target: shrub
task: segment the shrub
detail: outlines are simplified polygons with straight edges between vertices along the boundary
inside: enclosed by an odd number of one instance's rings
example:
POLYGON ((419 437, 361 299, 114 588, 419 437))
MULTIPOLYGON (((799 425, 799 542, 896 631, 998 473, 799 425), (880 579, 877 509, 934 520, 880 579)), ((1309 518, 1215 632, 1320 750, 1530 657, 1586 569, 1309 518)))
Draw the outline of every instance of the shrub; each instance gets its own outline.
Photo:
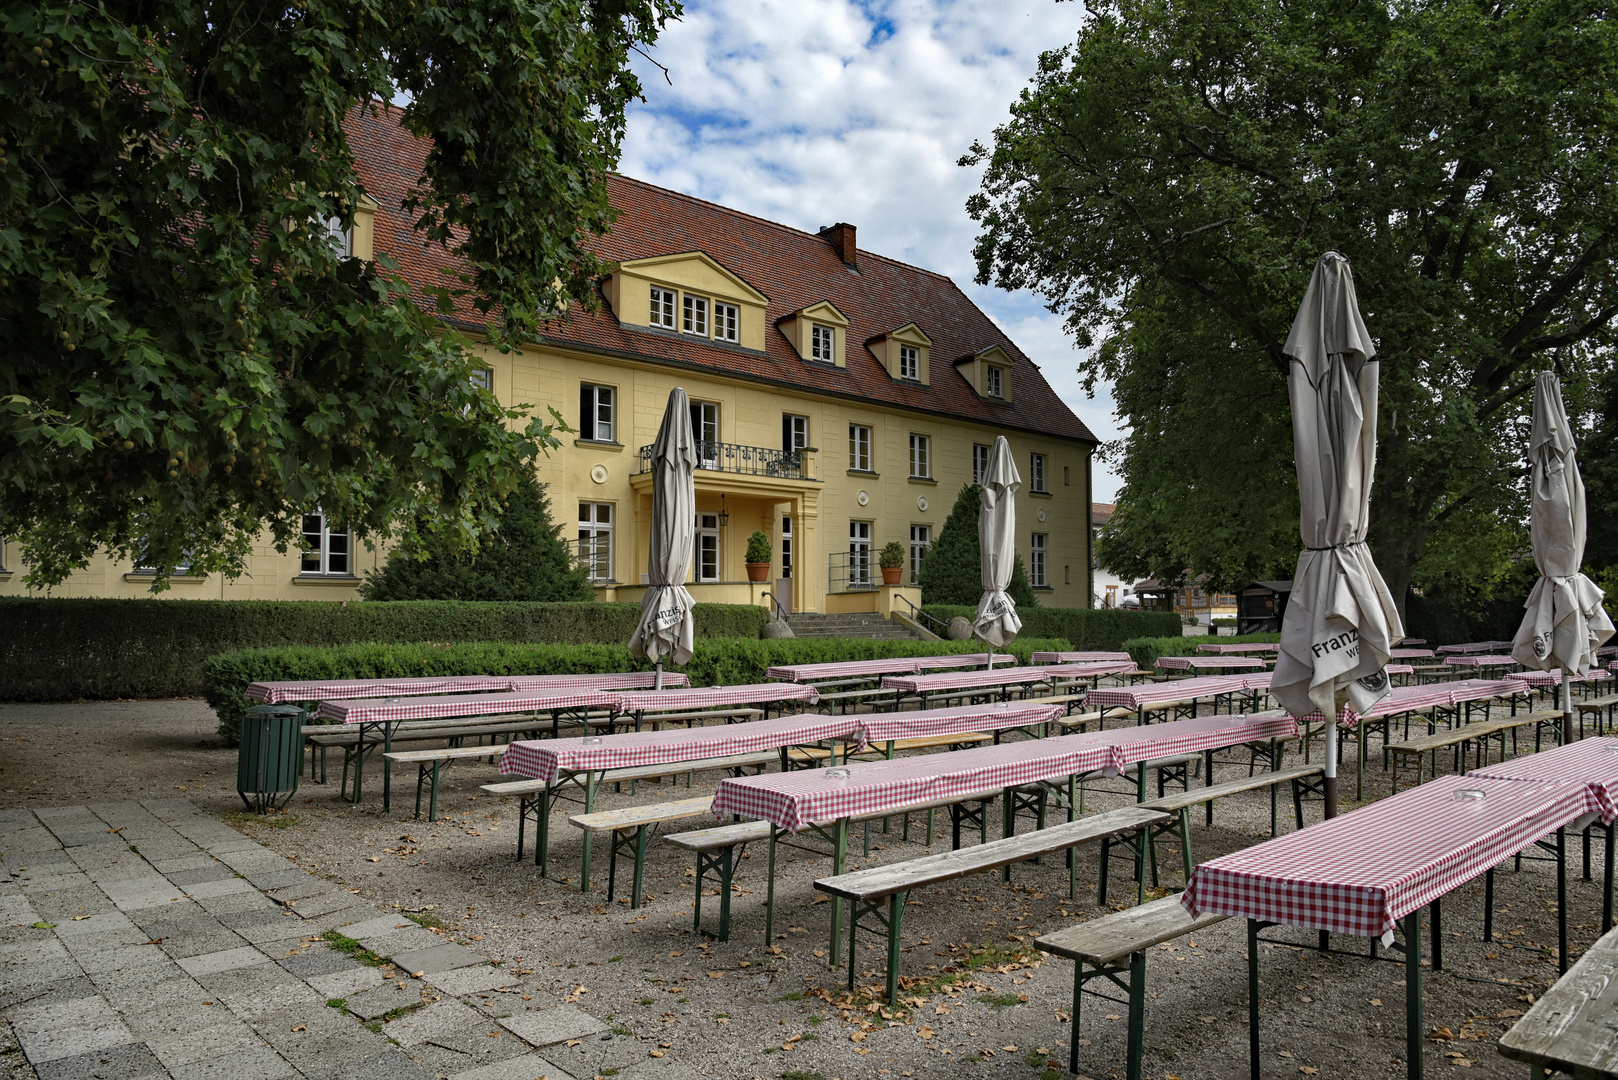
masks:
POLYGON ((512 491, 500 517, 498 530, 485 539, 476 554, 450 553, 442 536, 425 533, 423 551, 414 554, 405 545, 394 550, 381 570, 370 573, 358 592, 367 601, 436 600, 559 602, 594 600, 594 593, 585 570, 575 565, 552 520, 544 486, 529 477, 512 491))
MULTIPOLYGON (((980 507, 977 484, 965 484, 962 488, 938 536, 923 559, 917 576, 925 604, 971 605, 974 609, 982 595, 981 554, 977 525, 980 507)), ((1037 602, 1021 559, 1017 554, 1007 592, 1020 609, 1037 607, 1037 602)))
POLYGON ((878 562, 879 566, 884 569, 899 568, 903 566, 906 558, 905 548, 897 541, 890 541, 879 551, 878 562))
MULTIPOLYGON (((199 696, 204 690, 203 662, 212 654, 258 646, 329 645, 362 642, 523 642, 626 643, 641 612, 638 603, 580 603, 564 604, 419 601, 336 603, 317 601, 226 601, 204 600, 4 598, 0 602, 0 700, 46 701, 199 696)), ((756 637, 768 616, 766 609, 747 605, 696 604, 695 615, 698 637, 756 637)))
MULTIPOLYGON (((248 704, 243 693, 254 681, 323 680, 421 676, 555 674, 648 670, 651 665, 632 659, 624 645, 523 644, 482 642, 448 645, 367 643, 324 647, 258 648, 219 654, 205 662, 205 697, 219 718, 219 733, 233 744, 239 736, 241 718, 248 704)), ((692 663, 666 670, 686 672, 695 686, 762 682, 770 665, 981 652, 984 646, 976 642, 925 642, 842 638, 774 639, 699 639, 692 663)), ((1003 650, 1026 663, 1032 651, 1066 649, 1067 641, 1022 638, 1003 650)))
POLYGON ((747 543, 745 561, 754 564, 770 562, 772 557, 772 547, 768 536, 761 530, 755 530, 750 536, 747 543))
MULTIPOLYGON (((1196 654, 1198 645, 1209 643, 1209 638, 1202 636, 1187 637, 1181 634, 1169 636, 1132 638, 1121 643, 1122 650, 1129 652, 1139 668, 1152 671, 1159 656, 1184 656, 1196 654)), ((1278 643, 1281 636, 1276 633, 1266 633, 1227 637, 1221 636, 1216 640, 1221 644, 1260 643, 1278 643)))
MULTIPOLYGON (((1124 609, 1085 609, 1035 608, 1026 610, 1019 607, 1018 613, 1023 622, 1022 637, 1059 638, 1069 640, 1075 650, 1123 650, 1126 639, 1150 636, 1165 636, 1180 633, 1180 618, 1174 613, 1133 611, 1124 609)), ((924 604, 923 611, 946 624, 951 617, 962 616, 969 620, 975 615, 975 602, 972 606, 924 604)))

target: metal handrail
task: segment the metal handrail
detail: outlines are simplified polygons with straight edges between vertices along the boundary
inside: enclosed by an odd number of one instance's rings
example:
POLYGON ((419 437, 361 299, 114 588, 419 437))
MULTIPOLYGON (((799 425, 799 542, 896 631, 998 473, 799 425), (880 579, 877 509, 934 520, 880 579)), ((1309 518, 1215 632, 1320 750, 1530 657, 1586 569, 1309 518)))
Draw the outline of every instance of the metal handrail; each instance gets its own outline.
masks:
POLYGON ((774 609, 774 613, 779 617, 780 621, 785 622, 789 621, 789 613, 786 609, 770 590, 764 590, 761 595, 770 599, 774 609))
MULTIPOLYGON (((782 478, 808 480, 813 478, 806 475, 804 453, 800 451, 788 451, 762 447, 723 443, 711 440, 696 440, 697 469, 782 478)), ((648 445, 639 448, 640 473, 650 472, 653 447, 648 445)))
POLYGON ((928 614, 902 594, 895 593, 894 598, 904 603, 910 608, 914 616, 913 621, 929 623, 947 633, 948 623, 928 614))

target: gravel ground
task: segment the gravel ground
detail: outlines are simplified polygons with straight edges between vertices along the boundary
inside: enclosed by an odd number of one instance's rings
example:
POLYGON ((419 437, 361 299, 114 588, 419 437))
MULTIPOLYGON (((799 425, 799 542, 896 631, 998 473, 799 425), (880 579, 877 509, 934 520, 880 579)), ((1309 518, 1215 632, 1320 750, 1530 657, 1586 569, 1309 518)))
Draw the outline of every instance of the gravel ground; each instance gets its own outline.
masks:
MULTIPOLYGON (((404 781, 395 786, 402 810, 382 815, 372 769, 366 805, 351 807, 337 799, 336 784, 305 786, 287 814, 262 822, 243 818, 233 790, 234 753, 216 745, 211 714, 199 701, 0 706, 0 806, 42 806, 179 792, 283 855, 384 905, 395 904, 484 955, 529 972, 558 1003, 571 1002, 638 1038, 646 1056, 608 1062, 581 1057, 576 1075, 810 1078, 995 1076, 1055 1078, 1065 1075, 1072 968, 1031 951, 1032 937, 1097 915, 1095 849, 1081 849, 1078 898, 1068 899, 1066 871, 1057 863, 1015 867, 1010 885, 982 876, 916 894, 905 913, 906 1007, 890 1010, 844 993, 846 974, 825 967, 830 903, 816 903, 810 882, 829 868, 827 860, 788 854, 778 869, 776 941, 763 941, 764 850, 748 851, 737 875, 730 942, 718 944, 691 931, 690 857, 656 844, 648 856, 648 902, 638 911, 605 900, 605 856, 598 854, 592 892, 578 892, 579 839, 561 814, 553 818, 552 879, 514 858, 515 804, 478 791, 495 773, 484 762, 460 764, 448 777, 438 823, 410 819, 404 781)), ((1429 1075, 1520 1077, 1523 1068, 1497 1056, 1492 1042, 1555 977, 1555 878, 1549 863, 1497 875, 1497 942, 1481 944, 1482 883, 1453 892, 1445 905, 1445 971, 1425 979, 1427 1046, 1429 1075)), ((1265 1076, 1403 1077, 1403 965, 1367 962, 1362 940, 1336 938, 1353 956, 1266 944, 1261 955, 1265 1076)), ((1153 953, 1148 968, 1146 1077, 1215 1080, 1247 1074, 1245 924, 1232 919, 1153 953)), ((1199 860, 1250 845, 1268 835, 1269 798, 1257 793, 1221 801, 1213 828, 1194 825, 1192 839, 1199 860)), ((1097 1078, 1123 1075, 1125 1007, 1085 997, 1080 1074, 1097 1078)), ((1596 845, 1592 883, 1570 876, 1570 940, 1575 954, 1598 936, 1602 848, 1596 845)), ((854 868, 946 849, 922 847, 918 817, 909 842, 873 829, 869 856, 853 845, 854 868)), ((875 939, 861 946, 858 985, 880 987, 882 954, 875 939)), ((607 795, 601 808, 676 797, 652 785, 636 795, 607 795)), ((1166 885, 1177 884, 1178 851, 1159 847, 1166 885)), ((1112 901, 1125 903, 1128 871, 1117 863, 1112 901)), ((1092 795, 1090 810, 1125 805, 1128 795, 1092 795)), ((1270 935, 1303 945, 1314 935, 1277 928, 1270 935)), ((1371 772, 1367 795, 1387 794, 1382 773, 1371 772)), ((0 1076, 14 1057, 0 1039, 0 1076)))

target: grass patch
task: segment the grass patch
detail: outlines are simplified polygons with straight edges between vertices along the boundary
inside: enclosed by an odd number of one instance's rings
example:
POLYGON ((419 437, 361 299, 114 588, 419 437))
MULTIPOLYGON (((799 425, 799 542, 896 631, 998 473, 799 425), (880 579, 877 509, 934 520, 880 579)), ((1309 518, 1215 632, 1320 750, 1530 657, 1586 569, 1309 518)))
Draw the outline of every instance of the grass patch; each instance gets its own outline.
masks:
POLYGON ((625 958, 621 955, 609 958, 608 963, 616 963, 620 962, 625 958))
POLYGON ((616 1026, 611 1029, 614 1034, 627 1037, 633 1037, 634 1034, 629 1028, 621 1026, 616 1026))
POLYGON ((294 826, 300 823, 296 816, 285 812, 273 811, 268 814, 259 814, 246 811, 232 811, 221 813, 222 819, 233 826, 240 828, 247 825, 255 825, 269 828, 283 829, 294 826))
POLYGON ((638 1000, 640 1005, 645 1006, 653 1005, 655 1003, 655 999, 651 998, 642 998, 638 1000))
POLYGON ((430 929, 447 929, 448 924, 430 913, 424 912, 413 913, 409 912, 403 912, 406 918, 420 926, 430 929))
POLYGON ((361 942, 344 935, 332 928, 321 935, 322 939, 330 943, 332 947, 365 965, 375 967, 381 967, 387 962, 384 958, 365 947, 361 942))
POLYGON ((328 1007, 347 1012, 346 998, 334 998, 328 1000, 326 1003, 328 1007))
POLYGON ((978 1000, 983 1003, 987 1004, 998 1010, 1014 1006, 1020 1003, 1019 995, 1008 993, 992 994, 979 995, 978 1000))
POLYGON ((824 1017, 817 1014, 813 1014, 807 1018, 807 1023, 811 1025, 818 1025, 824 1021, 824 1017))
POLYGON ((600 1071, 599 1075, 606 1077, 612 1077, 618 1075, 622 1070, 618 1068, 605 1068, 600 1071))
POLYGON ((794 1001, 798 1001, 802 1000, 804 995, 800 992, 790 992, 775 999, 776 1002, 794 1001))
POLYGON ((39 921, 31 925, 31 928, 40 929, 49 929, 54 928, 58 925, 55 923, 43 921, 39 921))

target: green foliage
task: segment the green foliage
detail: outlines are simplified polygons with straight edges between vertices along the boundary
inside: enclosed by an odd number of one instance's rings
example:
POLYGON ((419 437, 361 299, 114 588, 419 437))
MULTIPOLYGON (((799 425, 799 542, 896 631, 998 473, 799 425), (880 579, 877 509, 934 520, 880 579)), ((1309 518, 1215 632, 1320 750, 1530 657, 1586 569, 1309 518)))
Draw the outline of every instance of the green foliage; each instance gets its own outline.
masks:
MULTIPOLYGON (((1141 670, 1154 670, 1157 658, 1161 656, 1187 656, 1196 654, 1199 645, 1211 643, 1206 636, 1187 636, 1177 633, 1169 636, 1132 638, 1121 642, 1121 648, 1129 653, 1141 670)), ((1269 633, 1232 636, 1221 636, 1216 640, 1221 644, 1262 643, 1279 643, 1279 634, 1269 633)))
MULTIPOLYGON (((1071 650, 1122 650, 1127 639, 1148 636, 1164 636, 1179 633, 1181 621, 1177 613, 1143 612, 1124 609, 1081 609, 1035 608, 1018 612, 1023 621, 1022 636, 1033 638, 1059 638, 1069 641, 1071 650)), ((975 602, 971 605, 923 605, 925 613, 946 623, 955 616, 971 619, 976 611, 975 602)))
POLYGON ((367 601, 436 600, 560 602, 593 600, 594 593, 585 571, 574 564, 551 517, 549 501, 543 486, 530 476, 518 484, 499 513, 494 532, 485 537, 476 553, 459 552, 440 534, 429 532, 429 522, 418 518, 418 528, 426 533, 425 550, 395 549, 382 569, 369 575, 358 592, 367 601))
POLYGON ((884 569, 898 568, 904 566, 907 555, 904 546, 897 541, 890 541, 881 548, 878 555, 878 566, 884 569))
POLYGON ((772 548, 768 536, 761 530, 755 530, 750 536, 747 543, 745 561, 749 563, 766 563, 770 561, 772 556, 772 548))
MULTIPOLYGON (((248 649, 213 656, 204 666, 205 698, 220 719, 219 734, 234 743, 248 703, 242 695, 253 681, 317 680, 465 675, 535 675, 650 670, 650 665, 631 658, 625 645, 535 644, 474 642, 456 645, 402 644, 365 644, 248 649)), ((975 642, 927 642, 840 638, 760 640, 754 639, 700 638, 691 664, 665 669, 685 672, 694 686, 760 683, 773 665, 982 652, 982 645, 975 642)), ((1066 641, 1022 638, 1002 650, 1026 663, 1033 651, 1067 648, 1066 641)))
POLYGON ((1122 0, 1097 7, 1071 47, 1047 53, 990 149, 976 146, 965 163, 987 165, 969 209, 982 228, 975 248, 980 282, 1037 292, 1083 348, 1086 383, 1112 382, 1129 438, 1117 459, 1124 483, 1102 558, 1123 575, 1176 581, 1205 572, 1213 589, 1256 578, 1290 577, 1299 550, 1283 344, 1317 256, 1334 249, 1352 261, 1360 305, 1381 360, 1378 463, 1370 545, 1396 599, 1430 579, 1494 579, 1524 542, 1523 437, 1534 373, 1554 367, 1562 374, 1575 415, 1594 374, 1612 365, 1611 322, 1618 300, 1610 243, 1618 222, 1618 114, 1606 105, 1618 73, 1618 22, 1590 0, 1526 0, 1499 5, 1294 5, 1275 0, 1122 0))
POLYGON ((1427 639, 1429 646, 1489 640, 1513 640, 1524 616, 1524 604, 1538 576, 1537 568, 1530 558, 1518 558, 1498 580, 1476 583, 1452 582, 1414 594, 1407 601, 1406 632, 1409 636, 1427 639))
MULTIPOLYGON (((258 646, 325 645, 359 642, 626 642, 640 614, 638 603, 469 603, 446 601, 336 603, 313 601, 226 601, 0 598, 0 677, 0 700, 47 701, 198 696, 204 689, 203 661, 217 653, 258 646)), ((696 604, 694 611, 698 636, 756 637, 767 617, 766 609, 747 605, 696 604)))
MULTIPOLYGON (((980 503, 977 484, 965 484, 962 488, 943 526, 922 562, 918 575, 924 603, 933 604, 970 605, 974 611, 982 595, 981 552, 977 528, 980 503)), ((1020 610, 1037 607, 1037 603, 1020 556, 1016 555, 1007 593, 1020 610)))
POLYGON ((33 586, 57 584, 99 549, 157 564, 236 574, 265 527, 282 550, 298 539, 301 512, 319 506, 362 536, 387 536, 416 509, 467 544, 487 530, 499 497, 528 472, 551 431, 523 406, 507 408, 468 380, 479 364, 432 310, 486 323, 491 339, 503 347, 535 338, 541 320, 570 299, 597 304, 603 263, 590 247, 612 224, 604 177, 616 164, 628 104, 640 94, 627 62, 680 10, 676 0, 612 0, 586 5, 504 0, 474 6, 438 0, 313 0, 222 9, 194 0, 91 4, 46 0, 0 6, 0 100, 0 435, 0 530, 22 543, 33 586), (432 141, 406 210, 415 232, 397 245, 445 247, 465 271, 413 296, 393 261, 350 258, 322 223, 349 229, 364 194, 350 138, 361 125, 432 141))

